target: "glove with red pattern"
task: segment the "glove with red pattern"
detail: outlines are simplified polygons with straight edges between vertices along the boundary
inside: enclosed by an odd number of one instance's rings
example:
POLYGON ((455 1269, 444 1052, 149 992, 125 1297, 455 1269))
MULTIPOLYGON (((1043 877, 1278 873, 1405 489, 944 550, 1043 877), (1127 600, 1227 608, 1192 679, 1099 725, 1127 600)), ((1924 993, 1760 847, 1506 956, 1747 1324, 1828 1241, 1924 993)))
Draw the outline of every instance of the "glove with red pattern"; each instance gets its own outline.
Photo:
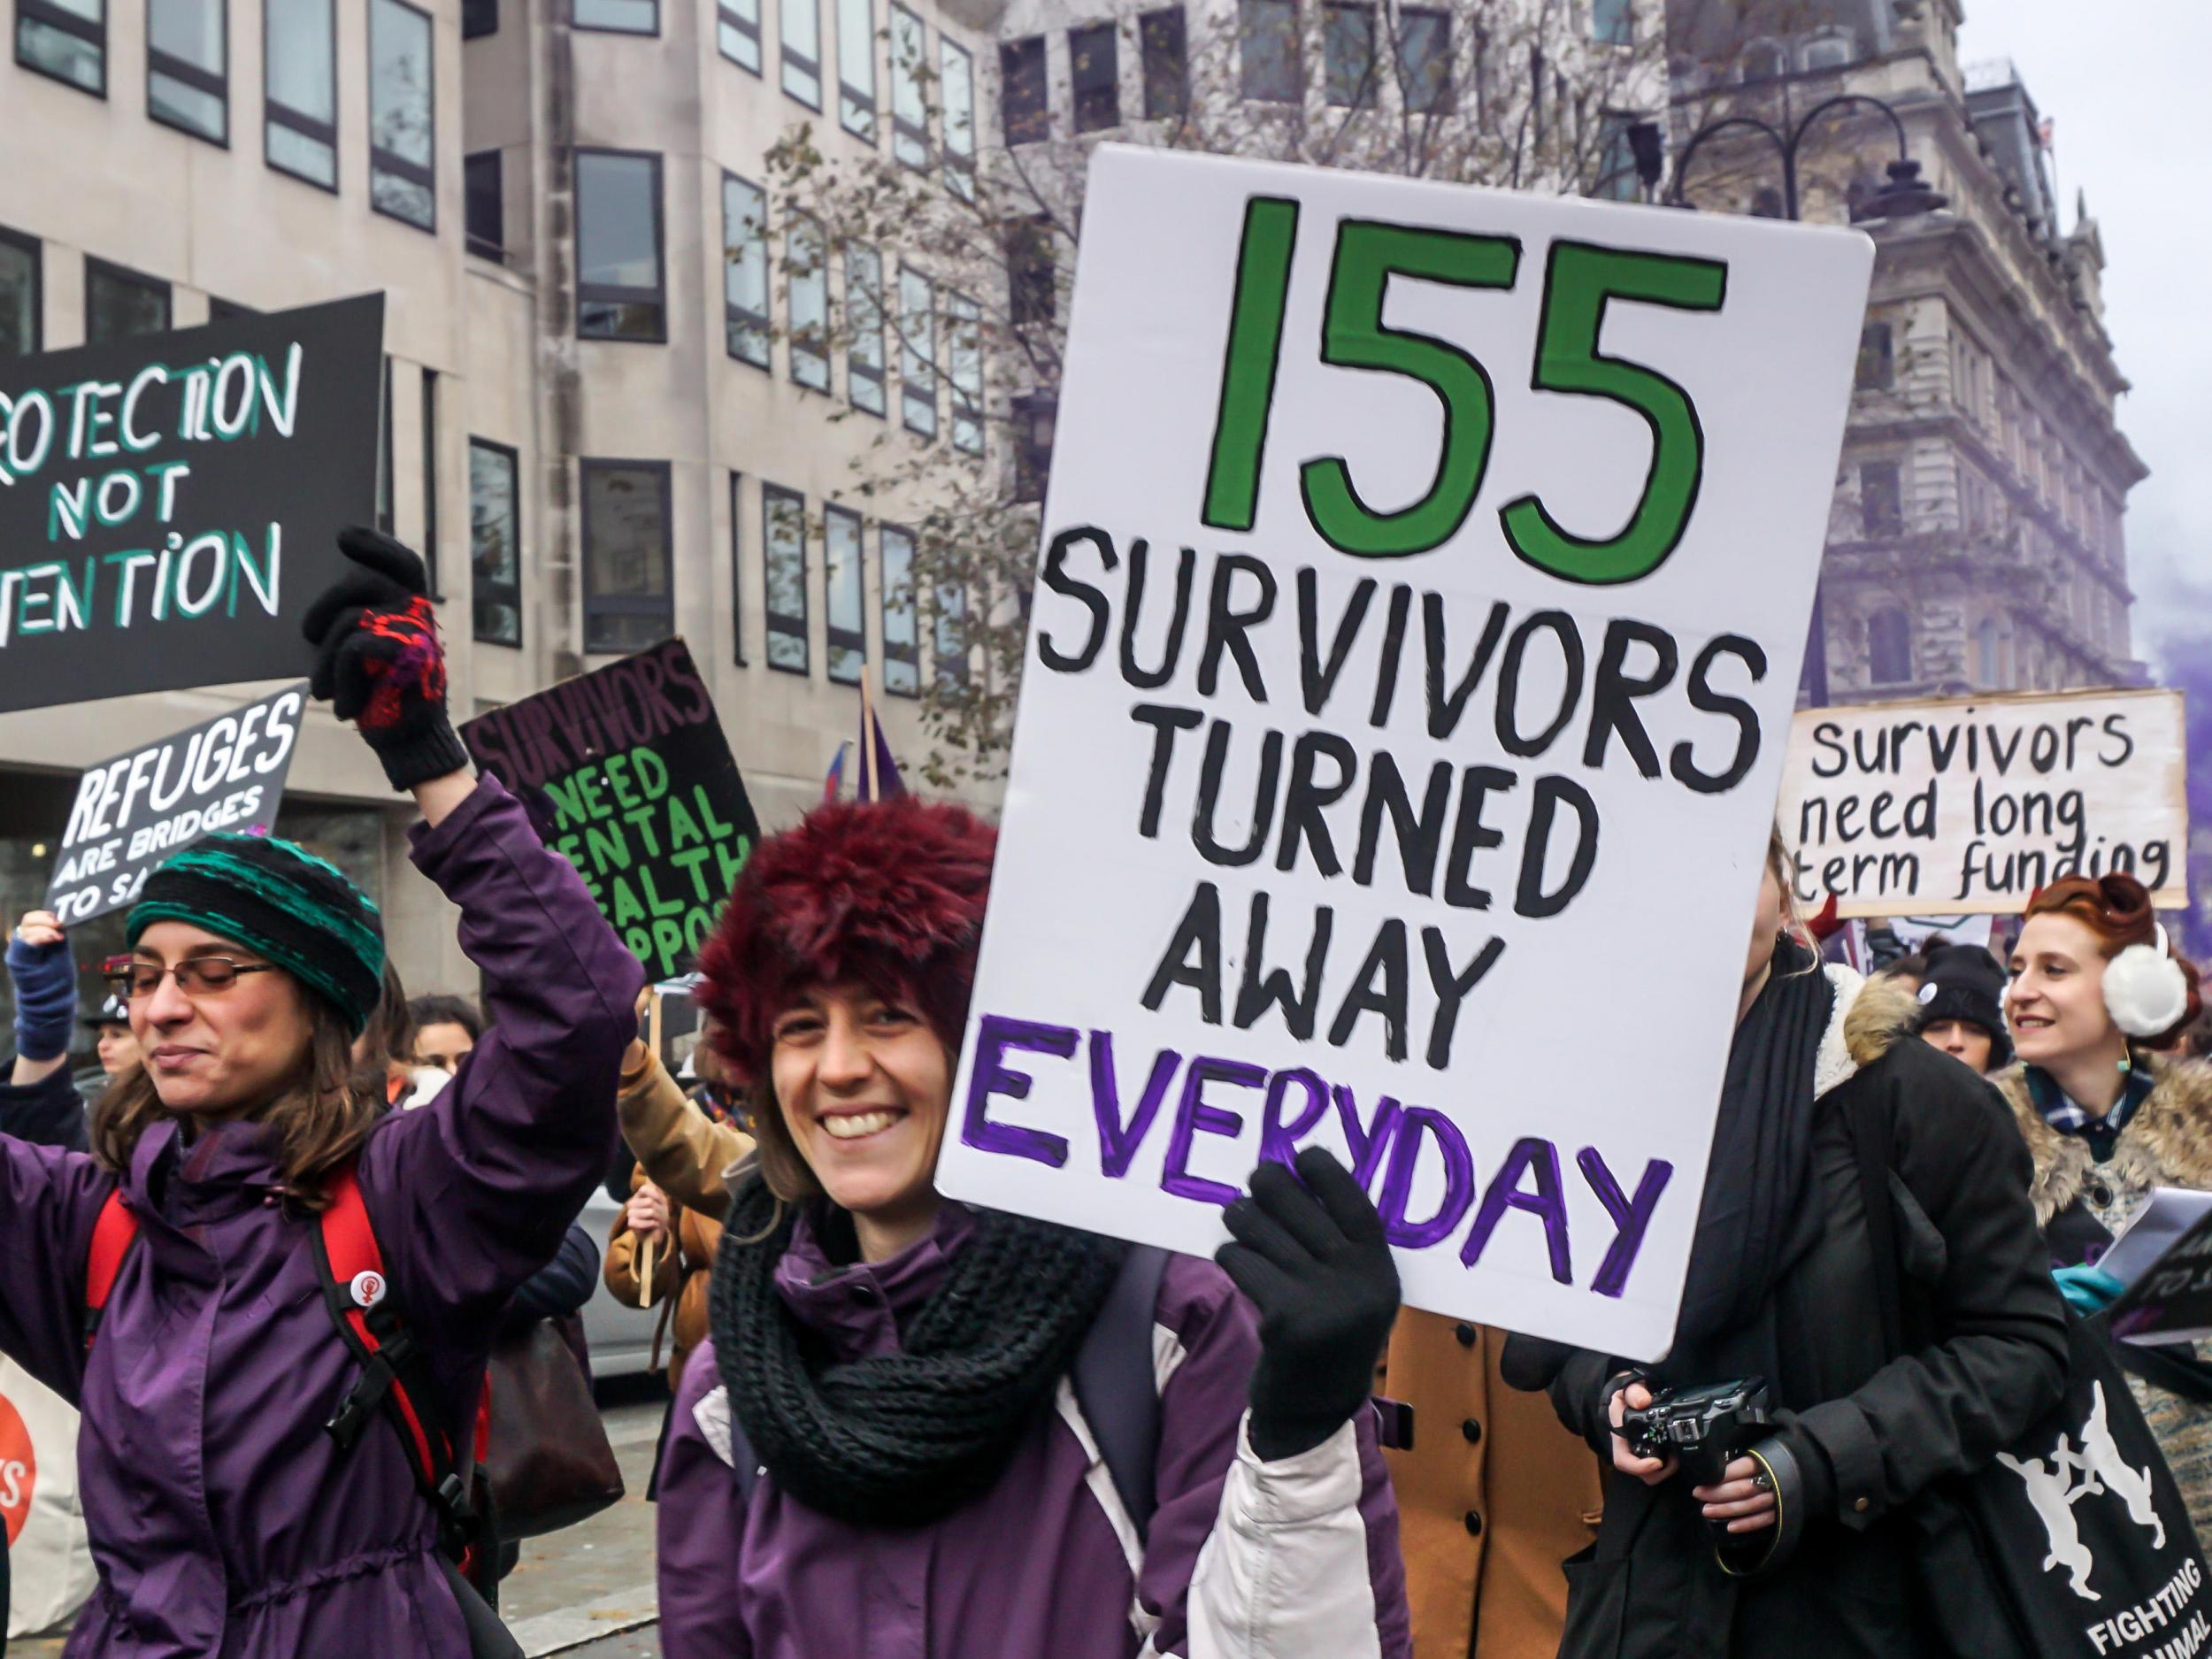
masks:
POLYGON ((319 652, 310 687, 314 698, 330 701, 338 718, 353 721, 377 756, 396 790, 467 768, 470 760, 448 718, 446 667, 422 561, 414 552, 378 531, 353 526, 340 532, 339 547, 356 568, 317 597, 304 618, 302 631, 319 652))

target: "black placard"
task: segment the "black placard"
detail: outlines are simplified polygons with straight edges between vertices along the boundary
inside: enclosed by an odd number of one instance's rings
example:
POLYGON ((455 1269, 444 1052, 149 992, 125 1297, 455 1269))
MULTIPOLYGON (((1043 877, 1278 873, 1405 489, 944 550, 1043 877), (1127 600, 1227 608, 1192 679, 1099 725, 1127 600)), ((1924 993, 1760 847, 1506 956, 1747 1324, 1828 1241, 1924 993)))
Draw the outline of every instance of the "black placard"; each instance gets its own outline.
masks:
POLYGON ((299 624, 310 603, 342 568, 335 531, 374 516, 383 296, 374 296, 0 364, 0 711, 224 682, 294 677, 311 666, 299 624))
POLYGON ((546 842, 576 866, 614 929, 657 980, 687 972, 761 833, 706 686, 683 641, 677 638, 463 725, 460 733, 478 764, 523 799, 546 842))
POLYGON ((69 927, 134 902, 147 874, 173 854, 208 833, 267 830, 273 825, 306 706, 308 687, 303 682, 88 769, 80 781, 50 886, 48 907, 69 927))

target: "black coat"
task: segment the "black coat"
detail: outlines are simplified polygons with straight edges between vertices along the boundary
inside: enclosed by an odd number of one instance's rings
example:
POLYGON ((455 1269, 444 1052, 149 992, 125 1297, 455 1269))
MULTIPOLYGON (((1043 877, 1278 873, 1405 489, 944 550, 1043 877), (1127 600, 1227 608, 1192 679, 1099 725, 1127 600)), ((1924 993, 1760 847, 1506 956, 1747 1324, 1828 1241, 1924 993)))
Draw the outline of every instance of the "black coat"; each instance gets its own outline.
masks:
MULTIPOLYGON (((23 1086, 0 1081, 0 1133, 27 1142, 79 1151, 89 1148, 86 1102, 75 1086, 66 1063, 38 1082, 23 1086)), ((0 1058, 0 1080, 11 1076, 13 1062, 0 1058)))
MULTIPOLYGON (((1874 1659, 1940 1653, 1920 1613, 1905 1509, 1935 1481, 1983 1467, 2061 1397, 2067 1351, 2063 1310, 2027 1196, 2029 1156, 2002 1102, 1972 1071, 1909 1034, 1914 1007, 1903 995, 1879 982, 1853 999, 1839 994, 1836 1018, 1856 1071, 1822 1094, 1813 1149, 1812 1197, 1827 1218, 1820 1238, 1778 1283, 1773 1310, 1780 1336, 1781 1375, 1770 1377, 1779 1437, 1805 1476, 1804 1490, 1782 1495, 1803 1505, 1808 1525, 1795 1555, 1748 1579, 1723 1574, 1686 1479, 1648 1486, 1612 1469, 1602 1389, 1627 1363, 1589 1351, 1520 1356, 1508 1377, 1522 1383, 1546 1376, 1560 1418, 1591 1444, 1605 1465, 1605 1514, 1594 1550, 1570 1563, 1570 1634, 1561 1659, 1874 1659), (1931 1348, 1886 1364, 1872 1259, 1847 1122, 1858 1111, 1894 1111, 1893 1197, 1907 1263, 1946 1334, 1931 1348)), ((1742 1374, 1726 1333, 1654 1370, 1657 1383, 1723 1382, 1742 1374)))

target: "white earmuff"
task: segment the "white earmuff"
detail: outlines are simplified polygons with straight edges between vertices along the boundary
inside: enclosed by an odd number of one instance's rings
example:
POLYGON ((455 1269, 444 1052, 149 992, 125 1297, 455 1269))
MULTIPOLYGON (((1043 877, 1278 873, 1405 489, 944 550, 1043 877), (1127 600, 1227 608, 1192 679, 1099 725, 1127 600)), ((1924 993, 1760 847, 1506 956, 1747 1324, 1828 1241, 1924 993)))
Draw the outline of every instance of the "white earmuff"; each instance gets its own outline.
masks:
POLYGON ((2181 966, 2168 952, 2164 928, 2159 926, 2156 946, 2138 944, 2124 949, 2106 964, 2102 994, 2108 1009, 2119 1029, 2131 1037, 2145 1040, 2161 1035, 2177 1025, 2188 1010, 2188 984, 2181 966))

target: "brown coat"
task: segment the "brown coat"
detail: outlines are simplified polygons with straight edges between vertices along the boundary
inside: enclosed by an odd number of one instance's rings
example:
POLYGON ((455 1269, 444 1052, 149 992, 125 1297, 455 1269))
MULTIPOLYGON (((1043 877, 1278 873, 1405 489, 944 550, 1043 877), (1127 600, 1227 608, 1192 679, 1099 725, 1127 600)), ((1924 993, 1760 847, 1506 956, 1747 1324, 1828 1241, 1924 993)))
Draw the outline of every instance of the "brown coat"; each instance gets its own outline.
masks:
MULTIPOLYGON (((752 1150, 752 1137, 712 1118, 687 1098, 655 1056, 649 1056, 645 1067, 623 1079, 617 1105, 622 1134, 638 1160, 632 1191, 650 1180, 667 1194, 678 1239, 677 1252, 657 1251, 652 1302, 674 1294, 671 1385, 679 1386, 688 1354, 709 1333, 708 1299, 711 1269, 728 1201, 721 1174, 752 1150)), ((607 1285, 617 1296, 636 1306, 639 1290, 635 1260, 636 1240, 619 1215, 611 1231, 603 1269, 607 1285)))
POLYGON ((1388 1351, 1381 1391, 1414 1409, 1416 1450, 1386 1454, 1399 1506, 1416 1659, 1469 1659, 1471 1637, 1474 1659, 1554 1659, 1560 1643, 1567 1594, 1559 1563, 1594 1543, 1602 1505, 1600 1473, 1590 1448, 1560 1425, 1547 1397, 1509 1389, 1498 1373, 1505 1333, 1409 1310, 1400 1315, 1388 1351))
MULTIPOLYGON (((680 1386, 684 1366, 692 1349, 709 1334, 709 1292, 714 1259, 722 1233, 721 1225, 696 1210, 680 1206, 670 1201, 679 1248, 670 1253, 662 1240, 656 1248, 650 1305, 660 1304, 673 1294, 673 1313, 664 1311, 664 1325, 673 1344, 668 1373, 671 1388, 680 1386)), ((640 1305, 637 1266, 638 1237, 628 1229, 626 1210, 614 1220, 604 1262, 604 1279, 614 1294, 627 1305, 640 1305)), ((648 1184, 642 1165, 632 1176, 633 1193, 648 1184)), ((656 1354, 661 1342, 657 1332, 656 1354)))

